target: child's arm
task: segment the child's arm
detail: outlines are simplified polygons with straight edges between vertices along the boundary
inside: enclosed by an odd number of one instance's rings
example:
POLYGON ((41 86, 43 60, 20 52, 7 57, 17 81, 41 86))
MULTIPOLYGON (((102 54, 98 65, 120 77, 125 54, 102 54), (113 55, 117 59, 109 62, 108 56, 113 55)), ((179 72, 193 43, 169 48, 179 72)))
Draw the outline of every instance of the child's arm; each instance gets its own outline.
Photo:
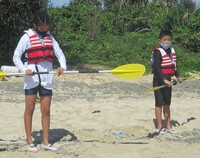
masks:
POLYGON ((57 73, 58 75, 62 74, 64 70, 67 70, 66 60, 65 56, 63 52, 59 46, 59 45, 55 39, 54 40, 53 36, 51 36, 54 50, 55 56, 57 57, 60 64, 60 68, 57 69, 57 73))
POLYGON ((21 57, 22 55, 29 46, 30 44, 28 36, 25 34, 21 37, 20 41, 19 41, 17 46, 14 52, 13 59, 13 61, 15 65, 20 71, 21 72, 25 72, 26 70, 26 69, 22 61, 21 62, 21 57))
POLYGON ((176 64, 176 69, 175 76, 180 84, 181 83, 185 80, 181 77, 180 77, 178 69, 178 66, 176 64))
POLYGON ((169 87, 170 87, 174 84, 172 82, 166 79, 164 79, 164 83, 169 87))

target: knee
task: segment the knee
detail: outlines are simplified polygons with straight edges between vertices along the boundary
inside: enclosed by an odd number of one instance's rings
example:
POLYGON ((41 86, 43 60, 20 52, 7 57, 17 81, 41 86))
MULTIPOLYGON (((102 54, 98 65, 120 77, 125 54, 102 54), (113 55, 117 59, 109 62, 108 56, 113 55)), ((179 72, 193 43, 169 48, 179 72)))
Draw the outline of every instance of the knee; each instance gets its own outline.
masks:
POLYGON ((25 113, 33 114, 33 113, 35 109, 35 107, 33 106, 27 106, 25 109, 25 113))
POLYGON ((42 116, 43 115, 49 116, 50 114, 50 108, 45 108, 41 109, 42 116))

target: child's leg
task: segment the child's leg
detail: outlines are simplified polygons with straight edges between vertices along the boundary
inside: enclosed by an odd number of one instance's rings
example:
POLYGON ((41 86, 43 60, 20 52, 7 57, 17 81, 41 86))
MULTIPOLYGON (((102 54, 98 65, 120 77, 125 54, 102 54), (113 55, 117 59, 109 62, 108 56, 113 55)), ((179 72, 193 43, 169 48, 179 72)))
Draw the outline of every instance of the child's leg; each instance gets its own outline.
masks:
POLYGON ((24 118, 25 130, 27 138, 27 144, 32 144, 32 134, 31 136, 32 128, 32 118, 35 107, 36 99, 36 95, 25 95, 25 107, 24 118))
POLYGON ((155 109, 155 114, 157 122, 157 129, 161 129, 162 127, 162 106, 156 106, 155 109))
POLYGON ((170 116, 170 106, 169 105, 165 105, 163 108, 163 113, 165 118, 166 124, 166 129, 171 129, 170 116))
POLYGON ((44 145, 48 145, 49 130, 50 126, 50 110, 51 100, 51 96, 42 96, 41 99, 41 105, 42 121, 43 137, 43 143, 44 145))

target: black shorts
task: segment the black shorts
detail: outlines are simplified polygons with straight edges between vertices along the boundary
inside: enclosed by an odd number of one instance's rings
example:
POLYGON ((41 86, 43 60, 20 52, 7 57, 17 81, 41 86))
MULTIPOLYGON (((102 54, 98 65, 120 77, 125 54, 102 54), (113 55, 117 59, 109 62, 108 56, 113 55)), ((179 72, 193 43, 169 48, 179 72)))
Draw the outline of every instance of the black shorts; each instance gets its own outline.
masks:
POLYGON ((25 95, 37 95, 38 91, 39 93, 40 98, 42 96, 52 96, 52 90, 46 89, 41 86, 42 85, 37 85, 39 86, 29 89, 25 89, 25 95))
MULTIPOLYGON (((164 87, 166 88, 162 88, 158 90, 154 91, 155 101, 155 106, 159 107, 161 106, 170 105, 171 103, 172 88, 170 87, 164 87)), ((162 79, 155 77, 153 79, 153 87, 160 86, 164 84, 164 81, 162 79)), ((171 80, 170 78, 169 80, 171 80)))

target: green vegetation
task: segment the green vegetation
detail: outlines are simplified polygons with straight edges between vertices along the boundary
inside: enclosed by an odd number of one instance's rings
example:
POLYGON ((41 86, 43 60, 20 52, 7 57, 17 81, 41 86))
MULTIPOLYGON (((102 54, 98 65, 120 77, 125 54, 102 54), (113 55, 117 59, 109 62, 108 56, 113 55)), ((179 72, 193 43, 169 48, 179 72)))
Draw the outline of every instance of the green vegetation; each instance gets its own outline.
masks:
POLYGON ((6 64, 10 64, 12 63, 12 59, 13 53, 19 39, 22 35, 23 30, 29 28, 30 25, 31 27, 31 21, 35 12, 38 10, 43 10, 47 8, 48 2, 48 0, 34 0, 36 1, 28 0, 1 0, 0 3, 0 65, 6 64))
MULTIPOLYGON (((200 71, 200 21, 200 9, 196 9, 191 0, 182 0, 178 3, 172 0, 166 4, 167 0, 154 0, 150 3, 146 0, 133 0, 129 1, 123 0, 104 0, 104 6, 97 0, 72 0, 69 6, 65 6, 61 8, 54 8, 50 7, 47 9, 52 19, 51 31, 63 50, 68 60, 68 64, 78 64, 83 63, 104 65, 114 67, 128 63, 140 63, 145 65, 149 71, 150 67, 150 57, 152 48, 157 45, 158 35, 161 29, 165 28, 173 31, 174 46, 178 56, 178 62, 182 75, 189 71, 200 71)), ((19 14, 22 9, 26 16, 18 16, 18 22, 12 21, 15 25, 8 23, 1 20, 1 27, 4 29, 12 30, 9 35, 4 33, 2 29, 0 31, 3 36, 0 37, 0 57, 1 65, 6 58, 8 63, 9 62, 17 43, 20 36, 16 32, 26 25, 31 17, 23 8, 19 3, 18 12, 19 14), (5 46, 5 39, 11 43, 5 46)), ((47 5, 47 1, 41 0, 36 4, 42 4, 39 9, 46 9, 47 5)), ((1 15, 3 14, 2 7, 5 11, 6 5, 1 5, 1 15)), ((22 3, 24 0, 19 0, 15 2, 22 3)), ((30 5, 34 7, 35 3, 30 5)))

